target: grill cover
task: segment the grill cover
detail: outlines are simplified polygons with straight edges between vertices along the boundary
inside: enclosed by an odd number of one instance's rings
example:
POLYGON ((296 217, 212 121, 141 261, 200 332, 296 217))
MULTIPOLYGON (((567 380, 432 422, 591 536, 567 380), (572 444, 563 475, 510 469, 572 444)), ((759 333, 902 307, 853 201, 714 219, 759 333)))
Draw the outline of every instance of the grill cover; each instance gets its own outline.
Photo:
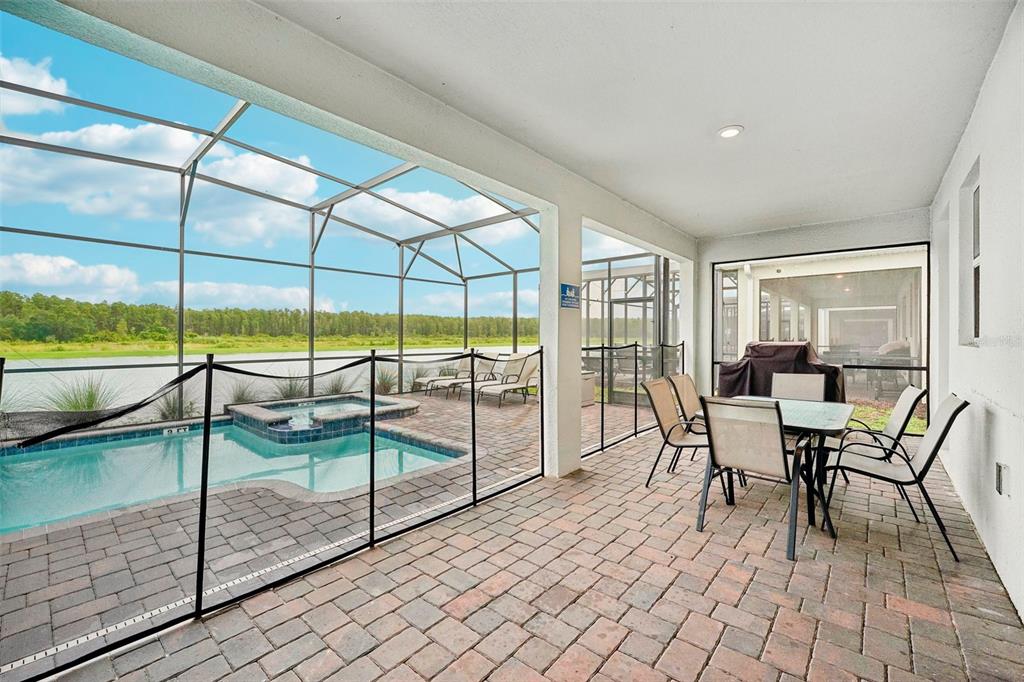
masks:
POLYGON ((842 367, 821 362, 810 342, 752 342, 747 344, 743 358, 735 362, 723 363, 719 366, 719 394, 724 397, 748 395, 770 397, 773 373, 812 373, 825 374, 825 400, 832 402, 845 402, 845 391, 842 367))

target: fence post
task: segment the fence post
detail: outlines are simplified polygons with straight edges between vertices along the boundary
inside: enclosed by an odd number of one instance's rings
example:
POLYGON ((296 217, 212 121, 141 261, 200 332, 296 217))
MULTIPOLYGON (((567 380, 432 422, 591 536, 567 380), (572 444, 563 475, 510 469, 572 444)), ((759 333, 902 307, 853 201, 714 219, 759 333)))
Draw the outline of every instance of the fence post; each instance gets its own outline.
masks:
POLYGON ((6 359, 5 357, 0 356, 0 400, 2 400, 3 392, 4 371, 6 359))
POLYGON ((471 448, 472 470, 472 502, 474 506, 477 504, 478 497, 477 482, 477 449, 476 426, 476 392, 475 349, 470 348, 471 393, 470 397, 471 409, 471 448))
POLYGON ((376 414, 375 406, 376 398, 376 349, 371 349, 370 354, 370 422, 369 447, 369 545, 373 546, 375 542, 375 448, 376 414))
POLYGON ((600 349, 601 388, 600 395, 600 447, 603 451, 605 447, 605 404, 606 398, 605 375, 606 371, 605 364, 605 352, 606 346, 602 345, 600 349))
POLYGON ((202 614, 202 607, 205 564, 205 548, 208 501, 209 469, 210 439, 212 404, 213 362, 214 354, 206 354, 206 366, 202 446, 202 460, 197 559, 194 618, 199 618, 202 614))
POLYGON ((544 421, 544 350, 542 345, 539 349, 540 356, 539 359, 539 368, 538 397, 540 421, 539 429, 540 439, 540 473, 542 477, 545 475, 545 449, 544 430, 545 426, 544 421))
POLYGON ((635 340, 634 345, 634 401, 634 437, 638 436, 638 397, 639 381, 638 377, 639 369, 639 359, 638 361, 639 345, 635 340))

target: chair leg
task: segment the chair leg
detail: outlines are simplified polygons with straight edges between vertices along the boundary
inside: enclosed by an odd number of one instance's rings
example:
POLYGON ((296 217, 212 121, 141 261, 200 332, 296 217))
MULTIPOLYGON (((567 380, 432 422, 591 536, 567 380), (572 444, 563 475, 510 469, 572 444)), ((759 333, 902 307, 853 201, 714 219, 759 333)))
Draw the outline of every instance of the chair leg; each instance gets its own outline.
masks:
POLYGON ((959 562, 959 559, 948 536, 945 526, 939 515, 937 510, 921 481, 920 480, 917 484, 943 536, 945 541, 951 552, 955 561, 959 562))
POLYGON ((846 472, 845 471, 841 471, 842 476, 846 484, 849 485, 850 482, 846 472))
POLYGON ((657 465, 667 445, 667 441, 663 443, 663 444, 656 458, 646 483, 644 487, 650 487, 651 481, 656 470, 657 465))
POLYGON ((920 522, 920 520, 913 504, 903 487, 895 483, 894 486, 897 490, 902 498, 906 501, 915 519, 915 522, 920 522))
POLYGON ((726 474, 728 491, 727 496, 727 504, 731 506, 735 505, 735 497, 733 475, 733 470, 729 469, 726 474))
POLYGON ((791 485, 789 515, 789 522, 787 544, 787 559, 791 560, 795 560, 795 545, 797 526, 797 522, 799 511, 799 484, 800 476, 798 472, 800 467, 799 454, 797 454, 794 460, 794 465, 793 474, 791 477, 791 485))
POLYGON ((499 400, 498 405, 499 409, 502 407, 504 392, 500 392, 502 393, 499 393, 499 400))
POLYGON ((690 460, 691 462, 694 461, 695 457, 699 448, 695 447, 692 450, 690 460))
POLYGON ((815 510, 816 504, 814 496, 814 484, 813 471, 803 466, 801 473, 805 478, 805 482, 807 489, 807 506, 808 526, 816 526, 815 515, 815 510))
POLYGON ((711 458, 708 456, 707 460, 702 491, 699 500, 699 507, 697 523, 697 528, 698 532, 703 532, 705 512, 711 482, 713 465, 711 458))
POLYGON ((671 473, 675 473, 678 462, 682 451, 682 447, 676 448, 676 449, 668 470, 670 474, 671 473))
MULTIPOLYGON (((837 476, 838 469, 834 469, 830 485, 826 499, 826 503, 830 504, 832 497, 837 476)), ((845 470, 843 473, 845 479, 845 470)))

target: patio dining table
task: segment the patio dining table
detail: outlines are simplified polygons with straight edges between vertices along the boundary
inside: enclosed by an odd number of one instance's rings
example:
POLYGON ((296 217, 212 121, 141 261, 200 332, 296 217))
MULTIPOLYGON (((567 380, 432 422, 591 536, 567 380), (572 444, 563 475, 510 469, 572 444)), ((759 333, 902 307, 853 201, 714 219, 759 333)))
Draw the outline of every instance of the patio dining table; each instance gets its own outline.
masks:
POLYGON ((853 405, 845 403, 775 398, 760 396, 734 396, 734 399, 778 402, 784 428, 790 433, 806 435, 813 443, 813 461, 808 461, 806 470, 808 490, 808 525, 815 525, 815 495, 821 502, 825 525, 831 537, 836 537, 835 530, 828 512, 825 491, 826 474, 825 470, 829 452, 825 442, 827 437, 841 435, 846 429, 854 409, 853 405))

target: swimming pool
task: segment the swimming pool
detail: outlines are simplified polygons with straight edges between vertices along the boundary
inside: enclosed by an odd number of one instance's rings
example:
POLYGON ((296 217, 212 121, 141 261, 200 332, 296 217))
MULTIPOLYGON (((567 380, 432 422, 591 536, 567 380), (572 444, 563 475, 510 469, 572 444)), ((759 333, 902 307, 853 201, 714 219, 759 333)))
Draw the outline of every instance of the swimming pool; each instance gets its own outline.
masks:
MULTIPOLYGON (((198 490, 201 481, 202 437, 198 430, 183 434, 88 444, 0 457, 0 534, 169 497, 198 490)), ((339 492, 369 483, 369 434, 364 431, 329 440, 295 445, 282 445, 261 438, 232 425, 215 427, 211 433, 209 482, 211 487, 247 480, 272 480, 289 482, 316 493, 339 492)), ((379 433, 376 437, 376 481, 438 464, 453 461, 453 457, 420 445, 409 444, 379 433)))

